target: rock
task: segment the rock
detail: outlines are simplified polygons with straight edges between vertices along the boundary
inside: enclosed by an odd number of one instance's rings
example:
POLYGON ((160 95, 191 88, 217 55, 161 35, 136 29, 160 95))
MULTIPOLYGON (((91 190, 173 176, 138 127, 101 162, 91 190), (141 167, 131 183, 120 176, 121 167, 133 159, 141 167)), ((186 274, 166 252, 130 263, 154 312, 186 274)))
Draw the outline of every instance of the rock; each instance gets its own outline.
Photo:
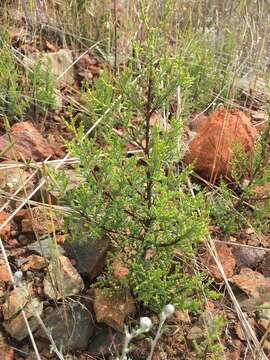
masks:
POLYGON ((261 121, 266 122, 267 122, 268 118, 268 114, 267 111, 262 111, 263 110, 259 111, 253 111, 251 112, 252 120, 256 121, 255 122, 254 126, 255 125, 256 127, 256 123, 263 122, 261 121))
POLYGON ((51 259, 48 268, 48 273, 44 280, 44 293, 50 298, 56 300, 70 296, 76 295, 82 291, 84 287, 83 281, 76 269, 72 265, 70 261, 67 257, 61 255, 56 259, 51 259))
MULTIPOLYGON (((14 193, 18 188, 23 186, 23 188, 16 196, 20 197, 25 197, 25 193, 28 193, 32 192, 34 185, 33 180, 28 181, 26 182, 30 175, 30 173, 17 165, 17 162, 9 160, 10 161, 2 161, 0 168, 0 188, 1 190, 10 194, 14 193)), ((4 205, 7 199, 5 198, 0 198, 0 206, 4 205)))
POLYGON ((0 282, 0 298, 2 301, 1 297, 2 298, 6 295, 6 291, 4 285, 3 287, 3 283, 0 282))
POLYGON ((2 311, 4 319, 7 320, 9 319, 18 313, 21 309, 23 307, 27 304, 28 300, 27 301, 27 296, 24 290, 20 288, 15 288, 10 294, 5 302, 2 307, 2 311))
POLYGON ((39 54, 34 53, 24 59, 24 63, 32 68, 34 68, 36 64, 41 64, 40 69, 45 74, 48 68, 51 70, 51 73, 57 86, 60 87, 68 85, 72 85, 74 81, 74 77, 73 58, 71 50, 67 49, 60 49, 59 51, 51 53, 47 53, 39 54))
POLYGON ((112 263, 112 266, 113 276, 118 279, 124 278, 124 277, 128 276, 129 272, 129 268, 124 264, 122 259, 121 258, 121 254, 119 254, 119 258, 115 258, 112 263))
POLYGON ((229 280, 238 287, 244 292, 251 297, 255 299, 260 300, 262 304, 266 298, 270 296, 270 278, 266 278, 261 274, 248 268, 242 268, 239 274, 234 276, 229 280))
MULTIPOLYGON (((22 313, 21 312, 15 317, 5 321, 3 325, 6 331, 14 338, 19 341, 20 341, 27 337, 29 334, 27 329, 25 323, 22 313)), ((25 313, 29 323, 29 325, 33 333, 39 326, 39 322, 35 314, 41 315, 43 310, 43 304, 36 298, 32 298, 31 302, 24 309, 25 313)))
MULTIPOLYGON (((64 307, 62 306, 55 309, 43 320, 47 329, 51 329, 51 334, 58 348, 63 347, 63 351, 66 352, 81 351, 86 350, 90 339, 94 331, 94 326, 93 315, 83 306, 78 303, 67 303, 64 307)), ((37 332, 36 337, 48 342, 48 339, 42 328, 37 332)))
POLYGON ((269 251, 266 257, 265 257, 260 266, 259 269, 265 277, 270 277, 270 255, 269 251))
POLYGON ((241 353, 243 346, 242 342, 238 339, 232 339, 233 350, 226 350, 225 353, 225 359, 228 360, 239 360, 241 357, 241 353))
MULTIPOLYGON (((62 175, 68 179, 68 182, 64 190, 64 194, 65 194, 71 191, 77 187, 85 181, 84 177, 78 173, 78 172, 73 169, 63 169, 61 175, 62 177, 62 175)), ((50 190, 50 194, 54 196, 52 197, 58 198, 62 195, 62 191, 56 187, 52 190, 50 190)))
MULTIPOLYGON (((0 231, 0 236, 8 236, 10 234, 11 228, 10 222, 6 224, 0 231)), ((1 211, 0 214, 0 224, 2 224, 9 218, 9 214, 5 213, 7 212, 1 211)))
POLYGON ((122 346, 124 335, 121 333, 115 331, 109 327, 105 326, 99 326, 96 331, 94 335, 91 339, 87 351, 91 357, 95 358, 98 357, 104 358, 113 353, 119 353, 120 351, 119 347, 122 346))
POLYGON ((267 252, 262 248, 263 249, 256 249, 248 247, 242 246, 240 246, 233 249, 233 253, 235 257, 236 261, 238 267, 244 267, 242 266, 249 267, 254 267, 258 265, 262 260, 267 252))
POLYGON ((265 340, 262 345, 263 349, 267 351, 269 354, 270 350, 270 342, 267 340, 265 340))
POLYGON ((4 260, 0 259, 0 282, 5 281, 3 282, 7 282, 11 280, 10 274, 7 268, 6 264, 4 260))
POLYGON ((30 234, 24 235, 26 234, 20 234, 18 237, 19 244, 20 244, 24 246, 28 244, 33 242, 33 240, 35 240, 34 234, 30 234))
POLYGON ((247 228, 245 231, 245 232, 247 235, 251 235, 255 233, 255 230, 252 228, 247 228))
POLYGON ((22 265, 21 269, 22 271, 26 271, 30 269, 36 270, 40 270, 47 266, 47 263, 45 258, 41 256, 32 254, 34 255, 30 255, 26 260, 26 263, 22 265))
POLYGON ((189 310, 185 310, 179 311, 181 310, 176 310, 174 314, 174 317, 177 322, 182 323, 182 322, 185 323, 189 323, 191 322, 190 317, 188 311, 189 310))
POLYGON ((76 62, 76 70, 77 76, 80 82, 85 81, 90 82, 93 80, 94 76, 99 74, 101 69, 101 65, 96 58, 93 57, 89 54, 85 54, 82 56, 78 56, 78 60, 76 62))
POLYGON ((2 333, 0 333, 0 359, 3 360, 13 360, 14 358, 14 349, 8 346, 2 333))
POLYGON ((32 251, 34 251, 43 256, 47 258, 51 258, 55 253, 63 255, 65 255, 65 251, 61 246, 57 244, 57 249, 54 249, 55 243, 54 245, 54 241, 51 237, 47 236, 45 238, 35 242, 29 245, 27 245, 27 248, 32 251))
POLYGON ((195 161, 194 170, 207 179, 214 181, 221 176, 231 176, 233 155, 234 149, 236 144, 241 144, 243 151, 247 156, 253 150, 257 136, 257 131, 252 125, 249 118, 242 112, 237 110, 227 111, 223 107, 210 114, 206 119, 201 121, 197 129, 196 135, 190 143, 189 148, 184 158, 184 162, 189 165, 195 161))
POLYGON ((260 320, 259 318, 258 323, 263 330, 263 331, 267 331, 269 327, 269 320, 263 318, 261 319, 260 320))
POLYGON ((99 289, 95 289, 94 309, 97 321, 100 322, 105 323, 110 326, 116 330, 123 330, 124 322, 127 316, 131 316, 135 314, 136 308, 134 299, 130 295, 118 294, 111 294, 106 291, 99 289))
POLYGON ((26 213, 26 217, 22 219, 21 224, 22 229, 22 233, 29 233, 34 232, 39 235, 43 235, 48 234, 60 229, 63 223, 63 221, 58 213, 54 212, 52 209, 48 209, 44 207, 35 207, 30 210, 26 213))
POLYGON ((15 288, 10 294, 8 298, 5 302, 2 307, 3 316, 5 320, 3 325, 5 329, 11 336, 20 341, 29 335, 25 323, 21 310, 23 308, 25 312, 27 319, 29 319, 29 323, 32 331, 36 330, 38 326, 38 322, 35 316, 36 311, 40 316, 43 309, 43 304, 36 298, 32 298, 30 303, 28 300, 28 294, 24 290, 20 288, 15 288))
POLYGON ((270 303, 268 302, 262 304, 257 307, 258 310, 257 311, 258 321, 259 325, 263 327, 265 331, 266 329, 267 331, 270 320, 270 303))
POLYGON ((243 90, 247 93, 249 93, 253 95, 260 96, 268 101, 270 98, 269 88, 267 82, 261 77, 260 77, 256 71, 250 71, 249 73, 245 74, 245 76, 237 81, 236 83, 237 87, 238 87, 243 90))
MULTIPOLYGON (((218 243, 215 246, 226 276, 229 278, 234 275, 234 269, 236 265, 235 259, 233 255, 232 251, 226 244, 218 243)), ((217 279, 219 280, 223 280, 223 277, 217 265, 210 253, 207 251, 203 256, 202 254, 201 260, 211 274, 213 276, 217 279)))
POLYGON ((105 264, 106 258, 107 253, 109 245, 109 240, 107 237, 103 237, 103 238, 95 240, 75 241, 66 240, 64 244, 64 248, 71 259, 72 258, 76 260, 76 266, 77 270, 81 273, 85 273, 89 275, 90 279, 93 279, 100 274, 105 264))
POLYGON ((187 335, 187 340, 191 341, 192 342, 194 341, 199 342, 203 340, 205 336, 205 332, 204 329, 201 328, 195 325, 195 326, 192 327, 187 335))
MULTIPOLYGON (((247 340, 247 335, 245 334, 241 325, 239 322, 237 322, 234 328, 235 331, 237 335, 240 340, 245 341, 247 340)), ((248 318, 247 320, 250 326, 253 330, 255 333, 255 326, 256 328, 255 322, 253 318, 248 318)), ((252 339, 251 337, 250 340, 252 339)))
POLYGON ((53 149, 46 140, 40 133, 32 124, 31 122, 28 121, 24 122, 19 122, 13 125, 10 130, 9 134, 2 135, 0 138, 0 151, 1 151, 9 146, 11 141, 15 144, 3 155, 7 158, 17 160, 23 160, 21 161, 30 160, 41 161, 45 159, 50 156, 54 157, 55 153, 53 149))

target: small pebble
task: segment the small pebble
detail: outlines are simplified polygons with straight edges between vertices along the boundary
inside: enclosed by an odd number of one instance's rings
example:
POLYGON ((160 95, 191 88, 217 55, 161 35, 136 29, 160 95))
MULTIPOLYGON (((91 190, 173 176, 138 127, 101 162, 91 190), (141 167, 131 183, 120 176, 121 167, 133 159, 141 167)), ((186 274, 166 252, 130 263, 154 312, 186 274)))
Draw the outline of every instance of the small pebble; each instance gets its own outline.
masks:
POLYGON ((19 232, 16 230, 11 230, 11 234, 10 232, 11 237, 15 238, 16 237, 18 236, 19 232))
POLYGON ((20 234, 18 238, 18 239, 20 243, 20 244, 25 245, 28 243, 28 239, 27 236, 23 235, 25 234, 20 234))

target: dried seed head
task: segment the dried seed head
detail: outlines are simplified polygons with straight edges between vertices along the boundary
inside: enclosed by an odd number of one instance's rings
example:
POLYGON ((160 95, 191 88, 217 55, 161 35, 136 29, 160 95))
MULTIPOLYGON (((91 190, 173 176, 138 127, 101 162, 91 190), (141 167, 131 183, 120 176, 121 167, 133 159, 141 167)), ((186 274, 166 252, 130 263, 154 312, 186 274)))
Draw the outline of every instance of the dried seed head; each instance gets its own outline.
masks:
POLYGON ((141 318, 140 319, 140 330, 143 332, 147 332, 151 329, 152 325, 151 319, 147 317, 143 317, 141 318))
POLYGON ((169 317, 174 313, 175 309, 173 305, 171 304, 167 304, 164 309, 164 312, 167 318, 169 317))

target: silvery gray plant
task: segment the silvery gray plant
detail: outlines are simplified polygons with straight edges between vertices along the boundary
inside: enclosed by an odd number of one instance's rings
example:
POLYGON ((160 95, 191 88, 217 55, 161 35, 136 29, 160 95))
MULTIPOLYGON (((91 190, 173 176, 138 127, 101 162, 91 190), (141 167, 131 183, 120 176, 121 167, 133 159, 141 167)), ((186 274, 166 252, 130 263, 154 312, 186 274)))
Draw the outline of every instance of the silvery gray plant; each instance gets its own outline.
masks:
MULTIPOLYGON (((148 317, 141 317, 140 320, 140 325, 138 329, 133 329, 130 333, 126 327, 125 336, 122 353, 121 358, 118 357, 114 360, 131 360, 126 356, 130 350, 130 342, 135 338, 142 334, 146 333, 150 331, 152 327, 152 320, 148 317)), ((150 339, 151 347, 149 355, 146 360, 152 360, 153 354, 158 341, 162 335, 164 331, 164 325, 167 319, 174 313, 175 309, 172 304, 167 304, 163 309, 160 315, 160 322, 157 331, 156 335, 154 339, 150 339)))

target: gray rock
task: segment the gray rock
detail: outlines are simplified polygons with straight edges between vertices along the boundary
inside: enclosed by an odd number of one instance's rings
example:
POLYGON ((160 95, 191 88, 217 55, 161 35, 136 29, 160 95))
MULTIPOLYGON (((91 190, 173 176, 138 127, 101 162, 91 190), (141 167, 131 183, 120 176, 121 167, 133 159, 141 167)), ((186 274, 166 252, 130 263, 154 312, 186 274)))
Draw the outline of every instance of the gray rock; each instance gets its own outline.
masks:
POLYGON ((72 258, 76 260, 76 266, 77 270, 81 273, 85 273, 89 275, 91 279, 93 279, 100 274, 104 266, 109 245, 109 240, 105 236, 101 239, 95 240, 75 241, 73 242, 69 240, 65 241, 64 248, 71 259, 72 258))
POLYGON ((192 341, 190 342, 194 341, 198 342, 202 341, 205 336, 205 331, 201 327, 194 325, 190 330, 187 336, 187 340, 192 341))
POLYGON ((270 303, 265 303, 258 306, 258 312, 257 310, 258 316, 260 319, 264 319, 270 321, 270 303))
POLYGON ((24 64, 30 68, 34 68, 36 64, 40 64, 41 68, 41 72, 46 72, 49 67, 56 83, 57 87, 59 87, 67 85, 71 85, 74 81, 74 69, 72 65, 73 63, 73 58, 71 50, 67 49, 61 49, 57 52, 40 54, 32 54, 29 56, 24 58, 24 64))
MULTIPOLYGON (((53 240, 48 236, 46 236, 46 237, 27 246, 28 249, 36 252, 42 256, 49 258, 51 258, 53 253, 55 253, 53 247, 53 240)), ((63 255, 65 254, 65 250, 59 245, 57 245, 57 253, 63 255)))
POLYGON ((239 78, 236 82, 237 87, 249 93, 251 89, 254 93, 254 91, 259 94, 265 95, 269 97, 269 88, 267 82, 255 72, 253 70, 245 75, 245 76, 240 79, 239 78))
POLYGON ((57 300, 78 294, 82 291, 84 287, 84 283, 81 277, 77 271, 73 266, 68 258, 64 256, 60 255, 55 259, 51 259, 48 268, 48 273, 44 280, 44 291, 45 295, 54 300, 57 300))
POLYGON ((270 254, 268 251, 268 254, 266 256, 263 260, 261 264, 259 269, 265 277, 270 277, 270 254))
MULTIPOLYGON (((11 194, 15 192, 18 188, 23 186, 23 188, 17 195, 17 197, 25 197, 25 193, 30 194, 34 187, 34 181, 32 180, 28 181, 24 186, 25 181, 30 177, 30 172, 26 171, 20 167, 15 167, 17 163, 11 160, 7 161, 0 162, 3 167, 0 172, 0 187, 1 191, 5 194, 11 194)), ((4 197, 0 197, 0 206, 4 205, 7 199, 4 197)), ((12 200, 10 204, 15 204, 16 200, 12 200)))
MULTIPOLYGON (((85 181, 85 178, 77 172, 76 171, 75 169, 65 169, 62 171, 64 178, 65 176, 68 180, 67 186, 65 188, 65 194, 71 191, 80 185, 85 181)), ((54 189, 52 190, 50 190, 50 195, 51 194, 56 198, 60 198, 61 194, 62 194, 62 190, 59 189, 61 188, 54 187, 54 189)))
POLYGON ((239 267, 243 266, 248 267, 254 267, 258 265, 263 259, 266 253, 267 252, 263 249, 258 249, 241 246, 240 246, 233 249, 233 253, 236 259, 237 266, 239 267))
POLYGON ((115 331, 111 328, 107 326, 99 326, 96 331, 94 335, 91 339, 87 350, 90 356, 95 357, 105 357, 114 353, 119 353, 119 347, 122 346, 124 334, 115 331))
MULTIPOLYGON (((53 338, 56 344, 59 348, 63 345, 64 351, 69 351, 86 350, 90 339, 94 331, 94 323, 92 314, 88 310, 78 303, 67 303, 65 307, 62 306, 56 309, 46 317, 44 321, 46 328, 50 330, 53 338)), ((43 340, 48 341, 48 339, 42 328, 37 332, 36 337, 43 340)))
POLYGON ((23 307, 30 326, 32 332, 36 330, 39 326, 39 322, 36 316, 37 314, 40 316, 43 310, 43 303, 38 300, 37 298, 33 298, 28 302, 26 294, 22 289, 16 289, 11 294, 11 295, 4 305, 5 305, 5 311, 4 316, 6 320, 3 324, 6 331, 14 338, 19 341, 20 341, 27 337, 29 334, 25 324, 25 321, 21 312, 21 308, 23 307))

